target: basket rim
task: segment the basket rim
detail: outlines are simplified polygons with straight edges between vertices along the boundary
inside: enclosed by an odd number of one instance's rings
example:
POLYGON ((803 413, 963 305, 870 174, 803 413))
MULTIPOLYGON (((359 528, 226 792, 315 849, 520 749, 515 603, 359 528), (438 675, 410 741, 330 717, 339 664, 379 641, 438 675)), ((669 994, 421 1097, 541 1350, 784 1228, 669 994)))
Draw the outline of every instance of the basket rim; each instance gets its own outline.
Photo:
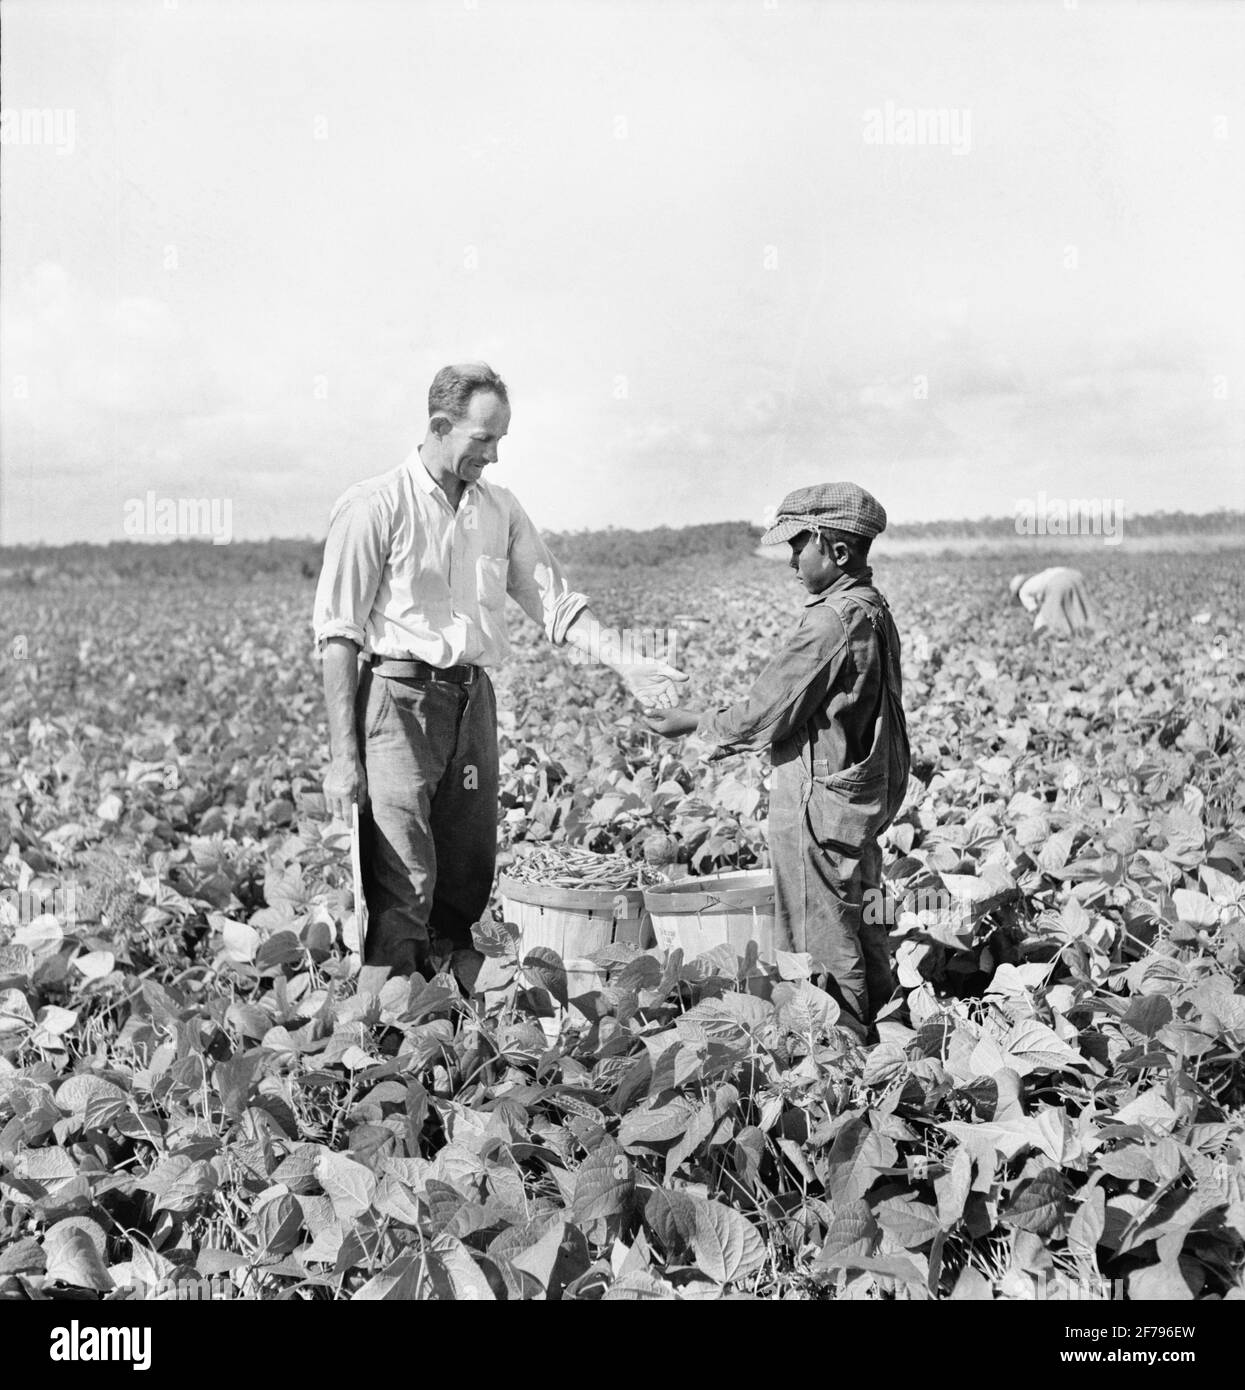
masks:
POLYGON ((497 892, 503 898, 528 905, 602 912, 613 916, 619 898, 623 898, 627 910, 616 915, 626 918, 641 915, 645 906, 644 889, 571 889, 539 885, 515 880, 503 873, 498 879, 497 892))
POLYGON ((644 889, 645 905, 651 913, 666 916, 680 916, 701 913, 729 913, 735 910, 774 906, 775 890, 771 870, 737 870, 714 877, 687 878, 644 889), (752 887, 743 882, 737 886, 713 887, 724 879, 753 877, 752 887), (764 876, 765 882, 755 882, 759 876, 764 876))

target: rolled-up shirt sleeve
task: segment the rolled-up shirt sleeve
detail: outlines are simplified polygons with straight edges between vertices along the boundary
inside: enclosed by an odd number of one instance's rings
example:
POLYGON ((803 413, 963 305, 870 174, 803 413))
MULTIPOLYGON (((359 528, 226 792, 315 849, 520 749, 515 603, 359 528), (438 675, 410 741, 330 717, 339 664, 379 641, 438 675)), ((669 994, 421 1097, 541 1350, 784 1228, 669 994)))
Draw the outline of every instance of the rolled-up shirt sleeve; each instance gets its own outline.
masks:
POLYGON ((558 646, 565 642, 567 630, 588 604, 587 597, 571 588, 558 562, 521 506, 512 497, 509 530, 508 593, 543 629, 547 638, 558 646))
POLYGON ((383 496, 357 487, 342 495, 331 514, 322 567, 314 600, 313 625, 317 650, 332 637, 347 637, 362 649, 367 647, 367 627, 387 560, 389 520, 383 496))
POLYGON ((748 696, 743 701, 717 708, 701 719, 697 733, 702 740, 718 745, 710 755, 711 761, 737 752, 758 751, 791 735, 800 728, 826 699, 841 669, 847 650, 847 634, 837 614, 829 607, 810 608, 783 650, 762 670, 748 696))

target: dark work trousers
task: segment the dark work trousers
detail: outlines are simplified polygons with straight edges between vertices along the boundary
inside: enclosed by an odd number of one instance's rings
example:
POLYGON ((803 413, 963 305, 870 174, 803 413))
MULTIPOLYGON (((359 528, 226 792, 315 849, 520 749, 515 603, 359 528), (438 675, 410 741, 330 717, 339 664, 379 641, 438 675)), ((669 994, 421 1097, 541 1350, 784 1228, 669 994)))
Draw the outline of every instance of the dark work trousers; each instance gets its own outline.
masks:
POLYGON ((395 974, 427 971, 432 955, 472 947, 471 928, 485 914, 491 893, 496 855, 499 778, 495 699, 492 684, 483 670, 472 684, 377 676, 366 667, 360 674, 356 712, 370 801, 361 820, 362 875, 369 919, 364 958, 367 965, 389 966, 395 974))
POLYGON ((894 816, 906 788, 908 754, 906 728, 888 653, 887 670, 870 752, 863 762, 835 772, 822 759, 810 757, 807 740, 793 740, 773 757, 768 837, 776 895, 775 945, 781 949, 809 952, 818 971, 828 974, 826 987, 841 1007, 841 1024, 862 1036, 895 989, 882 902, 881 851, 877 837, 894 816))

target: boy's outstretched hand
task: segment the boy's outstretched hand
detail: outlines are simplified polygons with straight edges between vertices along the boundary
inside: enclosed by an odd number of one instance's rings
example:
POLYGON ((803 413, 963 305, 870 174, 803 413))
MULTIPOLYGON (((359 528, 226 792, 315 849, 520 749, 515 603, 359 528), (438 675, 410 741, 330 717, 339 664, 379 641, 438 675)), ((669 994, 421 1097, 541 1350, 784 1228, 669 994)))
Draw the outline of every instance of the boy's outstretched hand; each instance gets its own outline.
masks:
POLYGON ((700 716, 693 711, 680 708, 674 708, 664 712, 647 711, 644 717, 650 729, 654 732, 672 738, 694 733, 698 727, 700 716))
POLYGON ((679 685, 688 682, 688 675, 673 667, 650 656, 636 662, 612 664, 614 669, 627 685, 632 694, 646 711, 670 709, 676 705, 679 692, 679 685))

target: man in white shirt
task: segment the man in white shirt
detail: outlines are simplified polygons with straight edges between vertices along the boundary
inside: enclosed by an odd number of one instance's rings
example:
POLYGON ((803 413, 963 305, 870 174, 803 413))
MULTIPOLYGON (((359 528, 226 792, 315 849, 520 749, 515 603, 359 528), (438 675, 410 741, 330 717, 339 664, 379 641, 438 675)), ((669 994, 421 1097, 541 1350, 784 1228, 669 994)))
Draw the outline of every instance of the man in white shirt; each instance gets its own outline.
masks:
POLYGON ((1010 584, 1011 595, 1029 612, 1035 613, 1034 632, 1046 631, 1058 636, 1096 632, 1101 625, 1083 576, 1078 570, 1064 567, 1051 567, 1027 578, 1022 574, 1015 575, 1010 584))
MULTIPOLYGON (((363 879, 369 919, 365 961, 401 973, 434 968, 454 951, 471 949, 471 928, 487 909, 495 867, 498 784, 496 713, 489 671, 510 653, 504 606, 508 594, 541 625, 548 640, 591 654, 625 650, 614 634, 603 632, 584 595, 571 589, 558 563, 517 500, 507 489, 482 479, 510 425, 507 387, 485 363, 443 367, 431 384, 426 438, 399 467, 351 487, 334 505, 315 602, 314 630, 322 654, 332 762, 323 787, 331 813, 348 820, 353 801, 360 805, 363 879)), ((607 661, 646 709, 670 708, 686 676, 653 658, 632 662, 607 661)))

